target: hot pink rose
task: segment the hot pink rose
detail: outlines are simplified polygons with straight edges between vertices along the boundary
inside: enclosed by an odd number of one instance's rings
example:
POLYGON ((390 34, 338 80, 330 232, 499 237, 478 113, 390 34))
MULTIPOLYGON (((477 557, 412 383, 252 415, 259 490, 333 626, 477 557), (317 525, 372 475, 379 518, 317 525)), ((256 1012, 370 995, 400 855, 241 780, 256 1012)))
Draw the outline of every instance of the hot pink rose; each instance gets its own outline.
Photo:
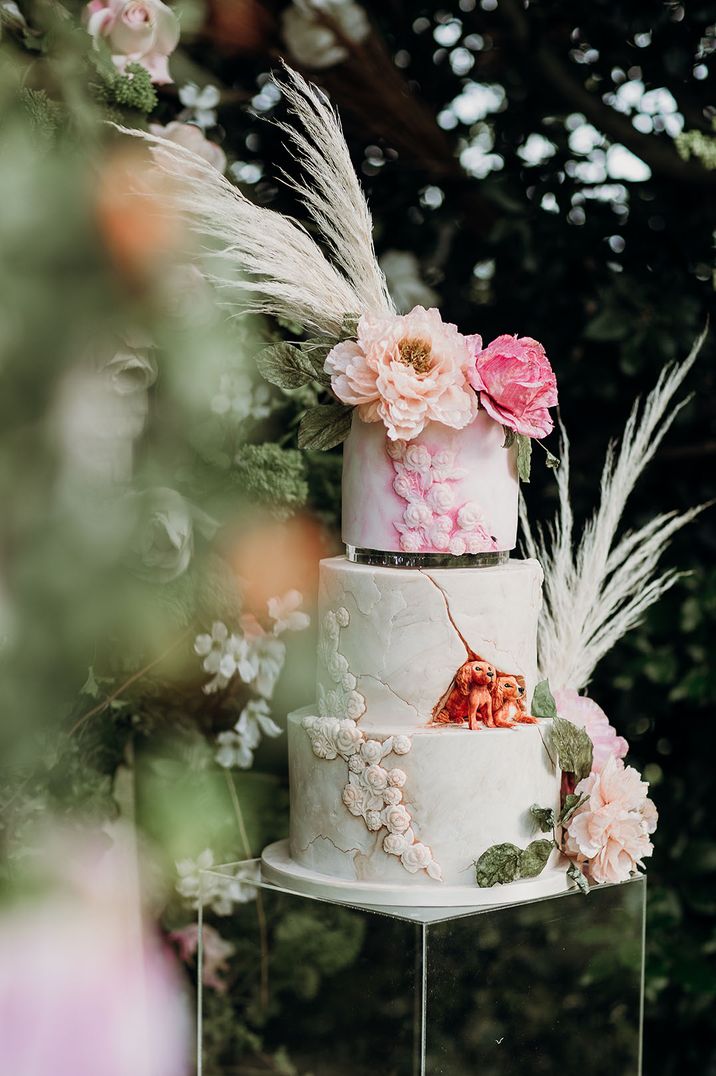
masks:
MULTIPOLYGON (((224 151, 217 145, 206 138, 201 129, 194 124, 173 121, 165 126, 150 124, 151 133, 188 149, 198 156, 212 165, 221 173, 225 170, 227 161, 224 151)), ((161 147, 156 146, 154 151, 161 154, 161 147)))
POLYGON ((173 11, 160 0, 91 0, 86 9, 87 28, 95 43, 104 37, 110 50, 114 64, 122 72, 129 63, 137 63, 146 69, 155 84, 172 83, 168 68, 168 58, 177 46, 179 39, 179 22, 173 11))
POLYGON ((597 883, 625 881, 641 864, 644 858, 651 855, 654 850, 648 835, 656 829, 657 813, 653 803, 647 798, 648 784, 642 781, 637 771, 631 767, 625 767, 621 760, 610 756, 601 773, 594 773, 577 784, 575 792, 589 795, 585 804, 575 812, 566 827, 565 851, 583 863, 583 869, 597 883))
POLYGON ((628 752, 628 742, 617 734, 604 711, 591 699, 571 690, 563 690, 555 693, 555 701, 559 716, 586 730, 593 744, 594 750, 592 768, 593 772, 601 772, 609 758, 623 759, 628 752))
POLYGON ((361 420, 368 422, 383 421, 391 440, 410 440, 418 436, 428 422, 435 421, 456 429, 466 427, 477 415, 477 401, 466 378, 471 353, 466 339, 454 325, 443 322, 437 310, 416 307, 406 315, 377 317, 363 315, 359 321, 357 341, 345 341, 335 346, 327 356, 325 370, 330 374, 333 391, 344 403, 357 406, 361 420))
POLYGON ((544 437, 552 431, 554 425, 547 409, 558 403, 556 379, 542 345, 531 338, 501 335, 482 350, 479 336, 469 338, 475 349, 474 364, 468 374, 472 386, 479 394, 481 404, 494 419, 517 433, 536 438, 544 437))

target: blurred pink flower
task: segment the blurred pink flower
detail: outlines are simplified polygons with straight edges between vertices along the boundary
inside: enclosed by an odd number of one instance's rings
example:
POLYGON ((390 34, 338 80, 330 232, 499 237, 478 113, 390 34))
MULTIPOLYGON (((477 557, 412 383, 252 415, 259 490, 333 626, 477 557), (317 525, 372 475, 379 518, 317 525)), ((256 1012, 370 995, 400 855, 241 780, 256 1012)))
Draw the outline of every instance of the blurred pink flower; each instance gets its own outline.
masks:
POLYGON ((554 425, 548 409, 558 404, 556 379, 542 345, 532 338, 501 335, 482 350, 480 337, 469 337, 475 349, 475 362, 468 375, 472 386, 479 394, 481 404, 496 421, 519 434, 539 439, 550 433, 554 425))
POLYGON ((168 68, 168 58, 177 46, 179 39, 179 22, 174 12, 160 0, 90 0, 85 11, 88 32, 96 44, 100 38, 105 38, 115 65, 122 72, 129 63, 137 63, 146 69, 155 85, 172 83, 168 68))
POLYGON ((467 341, 452 324, 443 322, 437 309, 417 306, 406 315, 375 317, 363 314, 358 324, 357 341, 344 341, 335 346, 327 356, 325 369, 331 376, 333 393, 344 403, 357 406, 360 417, 365 422, 383 421, 391 440, 409 440, 418 436, 428 422, 435 421, 456 429, 466 427, 477 415, 477 400, 468 383, 466 373, 470 355, 467 341))
MULTIPOLYGON (((212 165, 221 173, 225 170, 227 161, 226 156, 221 147, 207 139, 200 128, 192 123, 184 123, 173 121, 165 126, 157 124, 150 124, 151 133, 188 149, 198 156, 212 165)), ((161 147, 155 147, 155 152, 161 153, 161 147)))
MULTIPOLYGON (((228 970, 227 960, 235 951, 234 945, 223 939, 217 930, 209 925, 204 925, 202 931, 203 952, 202 971, 202 980, 204 984, 220 993, 225 993, 228 984, 220 977, 228 970)), ((181 961, 189 962, 198 949, 199 929, 197 924, 191 924, 169 934, 169 940, 177 945, 181 961)))
MULTIPOLYGON (((14 1076, 184 1076, 190 1072, 190 1022, 176 961, 144 923, 136 886, 136 864, 117 848, 98 856, 92 850, 66 869, 57 889, 43 899, 27 900, 22 909, 6 909, 0 920, 0 1073, 14 1076)), ((63 859, 69 846, 62 843, 63 856, 50 843, 42 863, 63 859)))
POLYGON ((625 881, 654 849, 648 836, 656 828, 657 814, 654 804, 647 798, 648 784, 642 781, 637 771, 631 767, 625 767, 621 760, 610 757, 601 773, 594 773, 578 783, 575 790, 577 794, 588 794, 589 800, 571 816, 566 828, 565 851, 583 864, 583 869, 597 883, 625 881))
POLYGON ((571 690, 563 690, 555 693, 555 702, 559 716, 584 729, 592 741, 594 749, 592 771, 601 772, 610 757, 622 759, 626 756, 628 749, 628 742, 616 733, 607 716, 594 700, 571 690))

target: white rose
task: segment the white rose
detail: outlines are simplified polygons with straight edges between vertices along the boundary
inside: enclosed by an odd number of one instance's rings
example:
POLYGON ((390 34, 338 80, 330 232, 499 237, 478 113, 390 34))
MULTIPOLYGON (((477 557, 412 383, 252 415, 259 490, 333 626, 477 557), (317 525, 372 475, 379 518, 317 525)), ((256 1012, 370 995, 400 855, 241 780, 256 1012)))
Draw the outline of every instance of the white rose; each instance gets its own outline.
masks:
POLYGON ((411 444, 406 449, 403 461, 405 467, 410 471, 420 474, 424 474, 430 471, 431 465, 431 456, 429 451, 425 446, 421 445, 411 444))
MULTIPOLYGON (((392 787, 390 786, 383 791, 383 801, 386 806, 394 806, 400 803, 402 799, 402 793, 398 787, 392 787)), ((389 775, 389 781, 390 783, 390 773, 389 775)))
POLYGON ((401 461, 404 456, 406 448, 406 443, 401 440, 394 441, 387 437, 386 442, 386 450, 390 458, 395 461, 401 461))
POLYGON ((466 552, 467 548, 466 541, 460 534, 454 536, 450 539, 449 546, 449 552, 454 556, 461 556, 466 552))
POLYGON ((313 753, 320 758, 330 760, 337 757, 337 752, 334 743, 324 735, 318 732, 313 732, 310 736, 313 753))
POLYGON ((408 501, 414 500, 418 495, 409 476, 404 473, 400 473, 393 479, 393 488, 396 494, 402 499, 408 501))
POLYGON ((412 553, 419 552, 423 544, 422 538, 419 532, 415 530, 409 530, 402 533, 400 537, 400 541, 401 549, 405 552, 412 553))
POLYGON ((366 811, 365 819, 367 827, 370 831, 377 831, 382 828, 383 824, 380 812, 373 810, 366 811))
POLYGON ((388 781, 388 773, 382 766, 376 764, 368 766, 363 775, 364 780, 371 789, 376 792, 381 792, 386 788, 388 781))
POLYGON ((363 792, 353 784, 349 784, 344 787, 342 794, 342 801, 352 815, 359 816, 363 814, 363 792))
POLYGON ((445 483, 435 483, 430 489, 427 494, 427 502, 434 511, 443 513, 450 509, 454 504, 455 494, 453 487, 445 483))
POLYGON ((421 842, 416 842, 406 849, 401 856, 401 862, 403 866, 408 872, 413 874, 422 869, 426 869, 432 861, 432 854, 430 848, 421 842))
POLYGON ((133 570, 140 578, 159 583, 166 583, 174 580, 185 572, 192 558, 194 542, 193 533, 192 509, 180 494, 170 488, 156 487, 129 496, 127 505, 136 512, 135 534, 132 542, 133 570))
POLYGON ((328 657, 326 661, 327 670, 332 680, 337 683, 341 682, 345 673, 347 672, 349 667, 347 659, 341 654, 334 650, 328 657))
POLYGON ((363 738, 362 734, 355 724, 355 721, 346 719, 339 722, 339 729, 335 737, 335 745, 338 752, 345 758, 355 755, 358 751, 363 738))
POLYGON ((348 765, 350 772, 357 774, 362 773, 366 767, 365 761, 358 755, 354 754, 348 760, 348 765))
POLYGON ((349 672, 345 672, 341 681, 341 686, 343 690, 349 693, 353 691, 356 687, 357 681, 355 676, 349 672))
POLYGON ((339 607, 335 612, 336 621, 340 628, 346 628, 350 622, 350 615, 348 611, 345 607, 339 607))
POLYGON ((457 521, 458 525, 462 530, 471 531, 483 522, 483 514, 479 505, 475 502, 467 502, 460 507, 457 515, 457 521))
POLYGON ((373 739, 369 739, 362 744, 361 749, 361 755, 367 764, 370 765, 380 762, 382 758, 382 744, 378 741, 373 739))
POLYGON ((386 827, 391 833, 405 833, 410 828, 411 822, 411 816, 405 807, 401 804, 387 806, 383 812, 383 820, 386 827))
POLYGON ((430 524, 433 520, 433 512, 425 503, 416 501, 409 505, 406 509, 403 515, 404 521, 409 528, 417 528, 430 524))
POLYGON ((338 638, 339 634, 339 627, 336 615, 332 610, 328 610, 324 616, 323 621, 323 630, 327 638, 335 642, 338 638))
POLYGON ((442 551, 446 551, 449 545, 451 534, 451 529, 445 527, 438 519, 428 530, 428 536, 430 543, 435 550, 442 551))
POLYGON ((398 768, 394 768, 389 771, 388 779, 389 784, 397 789, 401 788, 405 785, 407 778, 405 772, 398 768))
POLYGON ((346 717, 356 721, 365 713, 366 707, 364 696, 354 689, 348 695, 345 702, 345 709, 346 717))
POLYGON ((448 450, 442 450, 433 454, 432 463, 433 474, 436 480, 443 481, 450 478, 454 469, 455 459, 455 453, 448 450))
POLYGON ((409 841, 405 834, 393 833, 388 833, 383 841, 383 849, 386 853, 400 856, 406 851, 409 846, 409 841))
POLYGON ((137 392, 145 392, 157 379, 158 374, 156 362, 151 356, 138 352, 120 353, 115 354, 110 360, 103 365, 103 372, 108 379, 114 392, 121 396, 130 395, 137 392))
POLYGON ((407 754, 411 749, 412 743, 410 737, 402 734, 394 737, 392 749, 395 754, 402 755, 407 754))

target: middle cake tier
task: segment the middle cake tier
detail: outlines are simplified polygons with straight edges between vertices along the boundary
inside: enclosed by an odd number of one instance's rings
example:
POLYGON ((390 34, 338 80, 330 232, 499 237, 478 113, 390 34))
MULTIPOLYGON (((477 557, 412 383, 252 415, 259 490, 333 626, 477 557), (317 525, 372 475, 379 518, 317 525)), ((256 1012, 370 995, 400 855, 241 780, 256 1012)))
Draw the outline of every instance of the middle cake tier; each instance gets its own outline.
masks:
POLYGON ((449 690, 462 663, 478 658, 493 665, 497 675, 524 678, 525 698, 528 706, 537 682, 536 638, 541 599, 542 571, 536 560, 511 560, 500 566, 462 569, 397 569, 353 563, 340 556, 320 562, 317 694, 321 715, 358 720, 362 729, 382 726, 413 728, 429 724, 440 701, 449 690))

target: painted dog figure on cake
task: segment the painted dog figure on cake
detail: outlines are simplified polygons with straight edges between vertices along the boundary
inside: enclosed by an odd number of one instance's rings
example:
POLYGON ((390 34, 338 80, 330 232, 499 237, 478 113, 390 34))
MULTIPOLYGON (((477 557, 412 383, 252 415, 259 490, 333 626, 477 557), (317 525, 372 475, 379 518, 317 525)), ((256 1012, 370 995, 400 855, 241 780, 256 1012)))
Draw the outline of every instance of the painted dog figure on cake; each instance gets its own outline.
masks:
POLYGON ((458 670, 448 690, 435 707, 433 713, 433 722, 437 724, 453 724, 462 725, 467 721, 470 730, 477 730, 482 726, 488 728, 513 728, 518 724, 536 724, 537 719, 528 714, 525 697, 526 687, 524 677, 502 673, 477 655, 472 655, 458 670))

